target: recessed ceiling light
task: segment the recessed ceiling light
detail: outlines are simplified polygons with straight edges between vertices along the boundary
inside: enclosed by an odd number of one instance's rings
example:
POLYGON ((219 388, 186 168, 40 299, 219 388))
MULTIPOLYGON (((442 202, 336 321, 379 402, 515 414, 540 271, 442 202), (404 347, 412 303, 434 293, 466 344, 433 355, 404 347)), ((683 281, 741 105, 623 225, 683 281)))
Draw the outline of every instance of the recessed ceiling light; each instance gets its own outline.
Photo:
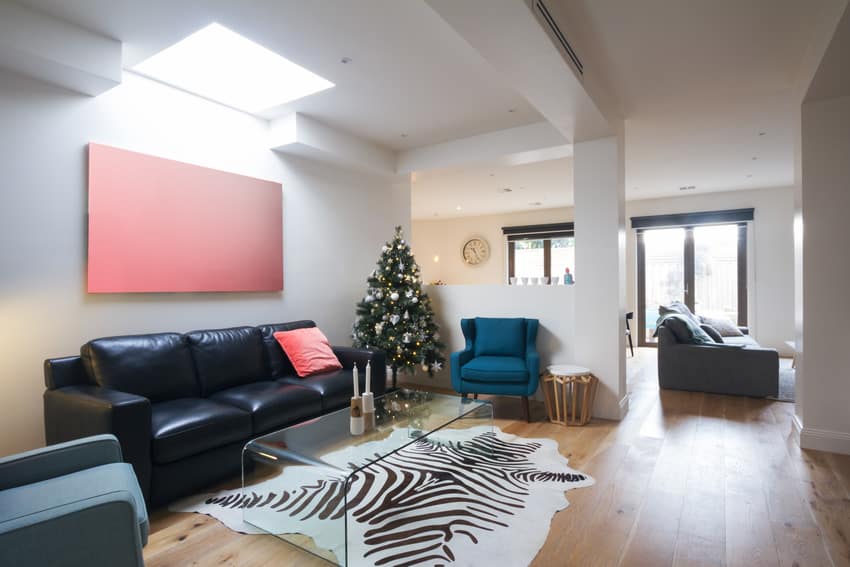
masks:
POLYGON ((513 189, 509 187, 506 187, 501 189, 501 192, 508 193, 512 192, 513 190, 513 189))
POLYGON ((679 187, 679 189, 680 191, 693 190, 696 188, 695 185, 690 185, 686 186, 683 186, 679 187))
POLYGON ((511 108, 509 109, 508 110, 509 113, 513 113, 517 110, 515 108, 511 108))
POLYGON ((753 159, 751 160, 755 161, 759 159, 757 156, 755 156, 751 158, 753 159))
POLYGON ((746 176, 747 178, 751 178, 752 176, 752 174, 747 174, 746 176))
POLYGON ((409 134, 403 133, 399 135, 401 136, 399 137, 403 138, 407 138, 409 134))
POLYGON ((758 131, 758 136, 765 136, 766 134, 766 132, 764 131, 760 131, 759 133, 758 131))
POLYGON ((333 87, 333 83, 217 23, 213 23, 136 65, 133 69, 143 75, 181 89, 250 113, 256 113, 315 93, 333 87))
POLYGON ((531 202, 530 201, 529 206, 542 206, 542 202, 536 201, 535 202, 531 202))
POLYGON ((343 64, 348 64, 352 62, 352 59, 348 57, 342 57, 340 61, 343 64))
POLYGON ((457 211, 461 211, 462 209, 463 208, 459 205, 457 205, 456 208, 457 211))
POLYGON ((490 174, 489 172, 489 176, 492 177, 495 175, 495 174, 491 172, 490 174))

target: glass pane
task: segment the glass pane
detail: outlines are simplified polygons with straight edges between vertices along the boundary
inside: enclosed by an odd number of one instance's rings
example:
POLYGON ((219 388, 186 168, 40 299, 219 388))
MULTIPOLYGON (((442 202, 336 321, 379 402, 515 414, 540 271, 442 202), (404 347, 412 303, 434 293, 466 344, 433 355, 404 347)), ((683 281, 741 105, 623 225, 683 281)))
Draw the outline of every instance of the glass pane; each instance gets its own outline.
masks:
POLYGON ((517 278, 544 277, 544 242, 541 238, 536 240, 519 240, 515 242, 515 267, 514 274, 517 278))
POLYGON ((564 277, 567 267, 575 279, 575 240, 572 236, 571 237, 555 238, 551 240, 551 272, 552 278, 560 278, 560 283, 564 283, 564 277))
POLYGON ((719 317, 726 317, 737 323, 738 319, 737 275, 738 231, 737 225, 694 227, 695 269, 695 313, 706 316, 719 317))
POLYGON ((676 300, 684 302, 684 248, 685 230, 681 228, 648 230, 644 232, 645 256, 646 309, 645 314, 645 341, 651 343, 657 342, 653 337, 658 316, 658 307, 676 300))

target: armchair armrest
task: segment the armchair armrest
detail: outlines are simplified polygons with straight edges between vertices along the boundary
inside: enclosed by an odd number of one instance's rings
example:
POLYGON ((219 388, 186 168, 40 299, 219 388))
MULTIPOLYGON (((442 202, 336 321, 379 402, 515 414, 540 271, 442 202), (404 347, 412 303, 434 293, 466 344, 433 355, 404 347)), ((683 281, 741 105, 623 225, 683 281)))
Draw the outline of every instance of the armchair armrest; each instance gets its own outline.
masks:
POLYGON ((52 444, 97 434, 111 433, 118 439, 124 460, 133 466, 145 498, 149 498, 151 464, 150 450, 151 440, 151 403, 147 398, 129 393, 87 385, 76 385, 49 390, 44 393, 44 414, 46 442, 52 444))
POLYGON ((85 498, 18 517, 0 519, 0 565, 60 564, 65 565, 110 565, 143 566, 142 549, 143 542, 138 523, 135 500, 129 491, 116 491, 89 498, 85 498))
POLYGON ((474 356, 474 352, 470 345, 466 349, 451 353, 450 358, 450 364, 451 380, 453 389, 459 393, 463 393, 461 386, 461 367, 471 361, 474 356))
POLYGON ((365 376, 364 371, 366 363, 369 362, 371 370, 371 380, 372 390, 376 396, 384 393, 386 389, 386 356, 384 351, 377 349, 373 350, 339 346, 332 346, 333 351, 345 369, 353 369, 355 362, 360 370, 361 381, 365 381, 365 376))
POLYGON ((34 483, 101 465, 122 461, 121 449, 116 436, 109 434, 104 434, 53 445, 14 455, 0 459, 0 490, 7 489, 34 483))
POLYGON ((535 394, 538 388, 540 373, 540 356, 533 345, 528 347, 527 349, 525 357, 527 369, 529 374, 528 393, 529 396, 535 394))

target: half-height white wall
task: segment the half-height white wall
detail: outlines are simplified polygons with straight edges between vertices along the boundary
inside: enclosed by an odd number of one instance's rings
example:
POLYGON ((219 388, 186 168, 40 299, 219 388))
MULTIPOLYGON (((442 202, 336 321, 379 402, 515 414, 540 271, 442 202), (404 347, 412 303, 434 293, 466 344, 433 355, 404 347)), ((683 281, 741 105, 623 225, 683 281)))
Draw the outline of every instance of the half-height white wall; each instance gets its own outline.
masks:
POLYGON ((403 376, 399 378, 405 382, 426 384, 451 389, 451 379, 448 359, 451 352, 464 349, 465 342, 459 323, 462 318, 489 317, 519 317, 540 319, 540 326, 537 342, 537 349, 541 357, 541 371, 547 364, 558 363, 582 364, 575 359, 574 340, 574 289, 568 286, 515 286, 493 285, 449 285, 445 286, 425 286, 424 290, 431 298, 440 330, 441 340, 445 343, 447 363, 444 369, 432 378, 425 373, 419 372, 414 376, 403 376))
POLYGON ((42 361, 48 357, 75 354, 86 340, 106 335, 185 330, 308 318, 316 320, 334 344, 349 344, 356 300, 360 299, 382 243, 391 236, 396 223, 409 228, 409 186, 381 179, 270 151, 266 122, 128 73, 121 85, 96 98, 83 97, 39 82, 5 73, 0 76, 0 169, 2 176, 0 202, 0 455, 43 445, 42 404, 42 361), (85 291, 86 249, 86 144, 91 141, 280 182, 283 187, 284 292, 280 293, 155 294, 88 295, 85 291))

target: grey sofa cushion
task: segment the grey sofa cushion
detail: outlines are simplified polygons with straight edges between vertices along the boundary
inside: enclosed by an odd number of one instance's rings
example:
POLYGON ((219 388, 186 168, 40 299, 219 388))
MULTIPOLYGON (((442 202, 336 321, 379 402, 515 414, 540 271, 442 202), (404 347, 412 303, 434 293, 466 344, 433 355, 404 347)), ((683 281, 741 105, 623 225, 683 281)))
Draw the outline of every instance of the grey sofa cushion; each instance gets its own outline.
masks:
POLYGON ((724 343, 723 339, 719 332, 712 326, 704 323, 699 326, 717 343, 724 343))
POLYGON ((727 318, 717 317, 711 317, 699 316, 702 323, 710 325, 716 329, 722 337, 738 337, 743 336, 743 334, 736 324, 727 318))
POLYGON ((715 340, 702 329, 698 323, 694 323, 691 319, 684 315, 676 313, 667 315, 661 318, 660 324, 670 328, 678 342, 686 344, 718 344, 715 340))
POLYGON ((698 326, 701 322, 690 310, 686 305, 678 301, 675 301, 667 305, 661 305, 658 307, 659 317, 659 322, 668 315, 677 314, 685 317, 698 326))

